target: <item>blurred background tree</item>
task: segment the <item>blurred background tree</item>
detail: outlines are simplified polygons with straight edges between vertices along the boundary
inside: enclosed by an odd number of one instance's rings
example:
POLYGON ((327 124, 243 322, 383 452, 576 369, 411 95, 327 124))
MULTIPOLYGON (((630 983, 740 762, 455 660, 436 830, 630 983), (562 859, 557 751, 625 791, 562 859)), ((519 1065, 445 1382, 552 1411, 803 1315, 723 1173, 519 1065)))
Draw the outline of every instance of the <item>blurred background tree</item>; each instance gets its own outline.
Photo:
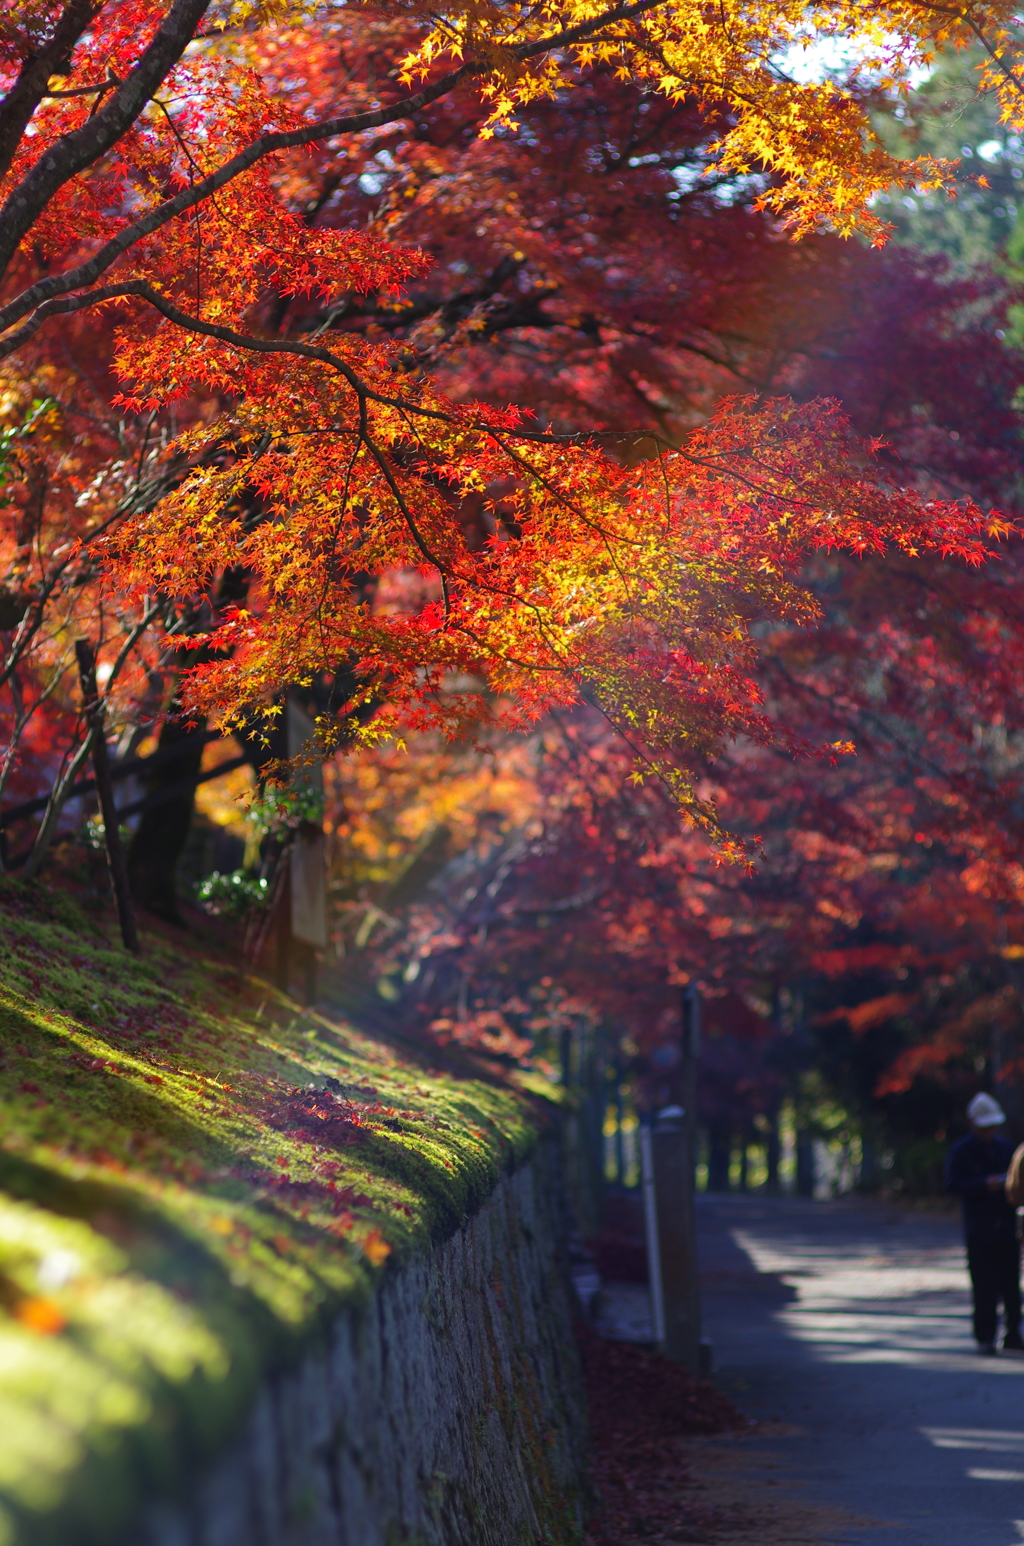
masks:
POLYGON ((877 114, 876 121, 883 140, 893 151, 925 153, 960 163, 955 174, 955 199, 944 193, 900 191, 881 196, 876 207, 894 229, 894 239, 903 244, 946 255, 959 273, 996 262, 1005 251, 1024 199, 1024 157, 1020 132, 1001 120, 1001 107, 992 94, 980 89, 978 71, 984 57, 980 49, 945 56, 908 99, 877 114))

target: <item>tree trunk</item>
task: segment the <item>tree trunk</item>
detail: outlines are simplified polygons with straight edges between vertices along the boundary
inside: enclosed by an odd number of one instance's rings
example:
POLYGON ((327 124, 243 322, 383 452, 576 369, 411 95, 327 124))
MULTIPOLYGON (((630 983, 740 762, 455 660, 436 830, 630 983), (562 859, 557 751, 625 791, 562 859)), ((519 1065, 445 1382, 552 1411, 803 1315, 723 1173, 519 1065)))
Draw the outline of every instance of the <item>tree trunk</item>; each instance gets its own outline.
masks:
POLYGON ((781 1153, 780 1113, 777 1108, 770 1113, 769 1119, 770 1123, 766 1144, 766 1166, 767 1170, 766 1189, 770 1194, 777 1194, 780 1189, 780 1177, 779 1172, 781 1153))
POLYGON ((105 738, 103 708, 97 689, 95 653, 88 639, 80 638, 75 641, 75 650, 87 718, 92 727, 92 740, 95 781, 104 827, 107 855, 122 937, 125 948, 138 955, 140 949, 127 871, 121 841, 110 775, 108 752, 105 738))
POLYGON ((709 1124, 708 1139, 708 1191, 724 1192, 729 1190, 729 1179, 731 1152, 731 1131, 727 1124, 713 1124, 709 1124))
POLYGON ((798 1130, 796 1137, 796 1190, 799 1197, 813 1198, 816 1178, 815 1173, 815 1156, 813 1139, 806 1131, 798 1130))
POLYGON ((204 746, 205 720, 188 726, 175 719, 168 719, 162 727, 159 742, 160 750, 192 741, 193 748, 154 767, 146 779, 146 794, 151 796, 177 785, 184 786, 171 798, 141 815, 128 855, 128 869, 134 894, 141 907, 171 922, 181 923, 177 889, 177 867, 189 835, 195 801, 195 780, 200 771, 204 746))

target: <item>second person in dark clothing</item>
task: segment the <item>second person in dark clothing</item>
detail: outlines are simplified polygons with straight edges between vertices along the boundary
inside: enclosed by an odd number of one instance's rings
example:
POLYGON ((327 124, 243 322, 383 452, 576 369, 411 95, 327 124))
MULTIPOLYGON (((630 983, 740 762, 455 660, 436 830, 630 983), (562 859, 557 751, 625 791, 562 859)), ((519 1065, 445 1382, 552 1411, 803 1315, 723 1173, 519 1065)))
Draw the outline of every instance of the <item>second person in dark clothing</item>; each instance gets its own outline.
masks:
POLYGON ((995 1355, 998 1304, 1002 1301, 1004 1316, 1003 1349, 1024 1352, 1024 1341, 1021 1337, 1020 1246, 1016 1236, 1016 1216, 1005 1195, 1006 1174, 1014 1148, 999 1131, 1006 1118, 999 1104, 987 1094, 978 1094, 966 1109, 972 1132, 952 1146, 946 1162, 946 1187, 962 1198, 966 1249, 974 1303, 974 1334, 981 1354, 995 1355))

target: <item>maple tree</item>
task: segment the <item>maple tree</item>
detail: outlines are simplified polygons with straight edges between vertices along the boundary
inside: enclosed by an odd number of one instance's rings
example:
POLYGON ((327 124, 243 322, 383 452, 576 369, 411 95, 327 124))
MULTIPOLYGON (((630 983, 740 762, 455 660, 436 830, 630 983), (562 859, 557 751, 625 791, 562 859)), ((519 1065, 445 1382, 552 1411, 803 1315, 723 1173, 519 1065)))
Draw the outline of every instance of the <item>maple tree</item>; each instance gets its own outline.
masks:
MULTIPOLYGON (((372 191, 362 195, 354 174, 344 202, 380 200, 400 229, 429 232, 443 282, 426 281, 408 315, 352 309, 347 325, 390 328, 423 350, 437 349, 448 379, 482 385, 495 379, 569 429, 621 410, 627 397, 652 426, 681 428, 729 382, 841 396, 861 434, 881 434, 898 449, 900 473, 947 495, 967 490, 1007 509, 1016 502, 1019 363, 1000 343, 1013 290, 989 272, 952 283, 942 261, 889 251, 880 255, 816 239, 795 248, 775 241, 748 208, 696 189, 673 229, 665 213, 666 169, 700 165, 704 141, 684 111, 648 126, 627 94, 605 81, 601 95, 565 117, 563 138, 548 123, 506 148, 493 182, 449 121, 405 144, 394 138, 375 164, 372 191), (502 190, 504 216, 524 211, 507 238, 525 260, 533 209, 545 210, 528 262, 501 265, 501 224, 489 216, 502 190), (594 272, 571 267, 588 222, 615 256, 594 272), (623 207, 622 230, 646 232, 648 262, 631 268, 613 247, 623 207), (702 242, 713 247, 718 273, 702 271, 692 255, 702 242), (454 223, 453 235, 429 221, 439 201, 454 223), (629 170, 631 153, 643 150, 654 164, 629 170), (688 302, 671 314, 667 298, 676 287, 688 302), (477 327, 457 332, 475 305, 477 327), (566 182, 578 199, 567 213, 566 182), (636 338, 651 342, 641 360, 636 338)), ((858 713, 860 664, 893 656, 869 598, 917 597, 929 586, 918 566, 880 576, 857 566, 844 576, 836 609, 855 601, 857 626, 791 641, 796 660, 838 647, 823 699, 845 692, 841 729, 860 747, 849 776, 796 769, 788 758, 759 770, 746 759, 736 773, 758 809, 747 819, 725 763, 711 772, 729 798, 730 823, 777 836, 753 883, 715 876, 704 925, 688 908, 703 888, 685 868, 675 904, 691 927, 687 940, 663 895, 648 904, 662 924, 630 970, 576 883, 583 812, 570 811, 565 831, 566 869, 526 867, 534 917, 511 928, 502 907, 517 908, 514 875, 495 908, 485 959, 471 945, 480 922, 427 908, 408 939, 393 935, 364 908, 371 894, 389 909, 390 887, 351 898, 355 927, 383 940, 376 965, 395 968, 394 982, 424 959, 401 1001, 408 1015, 428 975, 445 985, 439 1000, 479 999, 480 1013, 458 1016, 459 1034, 508 1048, 523 1034, 521 1014, 501 1015, 510 981, 534 968, 567 973, 591 995, 648 1039, 667 1006, 665 965, 682 959, 687 971, 742 980, 759 994, 778 976, 800 977, 819 948, 830 963, 831 993, 854 1003, 872 988, 844 946, 849 920, 873 914, 861 876, 858 914, 841 871, 857 863, 870 877, 873 858, 813 836, 814 822, 863 844, 869 824, 849 817, 869 782, 861 774, 869 755, 891 768, 869 795, 879 819, 878 858, 892 854, 893 808, 908 767, 906 748, 881 742, 858 713), (790 862, 793 834, 807 829, 818 856, 790 862), (576 923, 577 968, 559 955, 564 923, 576 923), (552 898, 576 911, 544 910, 552 898), (840 959, 853 969, 839 981, 840 959)), ((949 644, 945 615, 996 603, 1000 620, 1016 621, 1007 563, 993 589, 948 574, 911 629, 924 641, 934 629, 949 644)), ((617 798, 610 809, 646 862, 639 870, 594 858, 611 915, 633 911, 637 929, 645 926, 638 898, 651 890, 650 833, 617 798)), ((1004 843, 1012 786, 993 797, 977 764, 960 783, 958 812, 975 803, 974 839, 1004 843)), ((924 657, 895 663, 912 741, 934 735, 923 686, 929 670, 924 657)), ((978 658, 945 662, 967 690, 974 670, 1005 687, 1012 682, 1017 645, 1012 631, 983 667, 978 658)), ((942 911, 922 892, 924 931, 955 935, 964 890, 952 873, 942 911)), ((886 1049, 861 1095, 868 1098, 902 1042, 890 1019, 876 1022, 886 1049)), ((819 731, 818 697, 788 703, 783 717, 819 731)), ((934 847, 950 813, 941 804, 918 813, 934 847)), ((557 775, 544 785, 544 809, 554 814, 568 771, 556 757, 557 775)), ((874 953, 904 971, 906 950, 895 941, 874 953)), ((387 764, 388 802, 406 781, 397 764, 387 764)), ((960 960, 977 957, 985 931, 958 945, 960 960)), ((747 1041, 738 1078, 748 1082, 756 1057, 747 1041)), ((820 574, 827 609, 837 578, 827 565, 820 574)), ((882 992, 876 996, 898 1009, 908 996, 882 992)), ((421 750, 415 760, 417 777, 431 782, 421 750)), ((941 976, 941 953, 934 940, 927 953, 941 976)), ((960 731, 974 733, 967 697, 960 731)), ((546 840, 558 848, 556 814, 546 840)), ((488 886, 509 858, 499 854, 488 886)))
MULTIPOLYGON (((712 868, 702 839, 682 831, 656 788, 627 789, 628 755, 586 714, 546 728, 532 762, 507 749, 492 776, 452 754, 416 752, 350 768, 343 781, 344 849, 337 864, 347 948, 371 945, 372 973, 391 984, 404 1019, 443 1021, 442 1030, 509 1056, 550 1040, 551 1008, 521 990, 543 974, 604 1016, 606 1027, 633 1047, 628 1060, 657 1098, 657 1066, 678 1035, 678 984, 693 976, 705 984, 711 1032, 703 1076, 705 1117, 713 1131, 774 1112, 813 1059, 868 1134, 883 1125, 922 1184, 982 1062, 1005 1081, 1017 1078, 1019 911, 1020 559, 1014 547, 980 572, 922 560, 820 558, 803 573, 823 608, 816 629, 780 629, 762 643, 758 677, 773 715, 807 737, 850 738, 859 752, 831 770, 747 743, 704 767, 727 825, 765 844, 756 876, 712 868), (760 1016, 722 991, 730 983, 761 1002, 760 1016), (396 852, 409 867, 394 881, 396 852)), ((991 273, 953 281, 941 259, 852 253, 813 294, 791 356, 778 361, 795 390, 841 389, 859 428, 884 435, 905 473, 931 493, 967 488, 1010 510, 1017 504, 1021 356, 1000 341, 1015 290, 991 273)))
MULTIPOLYGON (((941 268, 837 242, 854 229, 880 240, 875 193, 944 182, 951 168, 897 162, 868 135, 868 102, 936 47, 988 38, 1006 113, 1016 116, 1012 42, 994 5, 945 20, 926 7, 754 8, 712 16, 689 4, 446 14, 139 6, 28 6, 5 18, 3 379, 9 500, 4 516, 9 791, 55 790, 28 862, 36 869, 88 750, 69 662, 75 632, 98 638, 109 706, 127 751, 172 707, 201 731, 208 715, 250 736, 287 683, 328 681, 320 743, 540 725, 554 708, 602 763, 597 799, 559 734, 541 733, 548 760, 528 799, 544 799, 543 846, 514 867, 522 892, 479 968, 453 950, 427 1014, 463 1036, 458 984, 492 977, 476 1030, 511 1056, 534 1022, 564 1026, 588 995, 642 1033, 641 1057, 672 1033, 675 984, 697 965, 762 985, 844 945, 855 864, 863 917, 886 915, 875 866, 903 772, 861 773, 871 741, 859 666, 876 644, 903 696, 884 748, 893 770, 911 766, 898 736, 946 734, 943 769, 917 830, 950 832, 944 919, 956 918, 965 843, 1007 888, 1006 793, 956 761, 978 715, 941 630, 942 611, 967 604, 988 640, 992 681, 1011 682, 1016 620, 990 571, 967 602, 968 571, 922 563, 920 553, 986 559, 1012 501, 1013 363, 990 343, 1004 292, 986 276, 953 294, 941 268), (786 61, 814 28, 866 37, 869 57, 842 82, 799 83, 786 61), (750 882, 709 870, 701 838, 678 830, 679 805, 723 855, 747 856, 766 837, 774 875, 750 882), (501 978, 536 965, 541 935, 554 989, 506 1014, 501 978), (922 687, 933 633, 955 709, 940 724, 922 687), (794 773, 793 752, 859 744, 859 761, 794 773), (898 629, 877 611, 893 581, 907 604, 898 629), (805 567, 809 554, 843 548, 872 560, 805 567), (975 389, 949 410, 948 385, 967 370, 975 389), (674 799, 627 781, 654 769, 674 799), (861 861, 850 858, 851 807, 858 803, 861 861), (540 897, 579 904, 552 915, 533 906, 540 897), (857 627, 832 627, 849 602, 857 627), (593 864, 595 896, 576 881, 593 864)), ((424 919, 416 950, 451 922, 424 919)), ((886 943, 894 973, 906 940, 886 943)))
POLYGON ((756 621, 811 618, 814 604, 792 579, 808 548, 896 546, 981 559, 1000 523, 964 501, 923 504, 855 443, 834 406, 732 402, 680 448, 670 443, 632 467, 585 431, 561 435, 518 409, 458 399, 409 361, 400 336, 333 324, 336 308, 373 294, 385 309, 426 272, 424 253, 392 242, 387 219, 363 229, 321 222, 294 194, 309 180, 309 147, 355 143, 472 88, 486 104, 473 131, 503 146, 519 116, 591 87, 591 78, 617 72, 653 98, 706 109, 717 124, 707 163, 725 176, 760 176, 759 203, 796 233, 816 227, 881 234, 867 201, 888 185, 943 181, 942 166, 896 161, 871 137, 857 83, 880 74, 897 90, 911 65, 939 43, 965 43, 981 25, 1005 48, 998 6, 950 21, 914 4, 811 12, 795 4, 710 13, 689 3, 506 10, 497 6, 377 18, 369 44, 401 45, 388 73, 333 68, 352 26, 344 14, 214 8, 195 0, 165 5, 24 5, 4 19, 3 171, 1 352, 13 383, 52 361, 55 318, 74 330, 95 306, 115 337, 112 359, 125 422, 171 428, 156 458, 143 430, 138 462, 151 484, 120 503, 108 493, 112 466, 127 477, 123 447, 75 489, 84 549, 102 597, 112 597, 152 653, 170 629, 204 652, 185 675, 185 708, 243 720, 274 703, 282 684, 351 663, 359 682, 347 705, 373 703, 372 738, 402 723, 456 728, 481 717, 528 725, 548 708, 590 695, 698 823, 716 832, 716 814, 693 787, 693 763, 738 733, 773 739, 750 678, 756 621), (784 59, 817 33, 851 30, 869 54, 845 84, 795 81, 784 59), (327 303, 310 339, 269 324, 278 297, 327 303), (487 542, 467 541, 465 506, 484 502, 487 542), (379 582, 401 571, 410 577, 398 600, 377 598, 379 582), (102 533, 92 501, 98 488, 117 514, 102 533), (224 591, 224 576, 242 571, 244 596, 224 591), (287 69, 287 56, 302 60, 302 87, 287 69))

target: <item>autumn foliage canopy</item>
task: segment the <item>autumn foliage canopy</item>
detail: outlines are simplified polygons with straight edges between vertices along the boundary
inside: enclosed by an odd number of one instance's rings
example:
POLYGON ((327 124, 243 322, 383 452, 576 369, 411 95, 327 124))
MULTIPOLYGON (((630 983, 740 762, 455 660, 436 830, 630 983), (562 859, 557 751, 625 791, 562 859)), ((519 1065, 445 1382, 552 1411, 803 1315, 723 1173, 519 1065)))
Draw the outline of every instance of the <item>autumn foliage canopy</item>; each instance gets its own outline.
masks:
MULTIPOLYGON (((39 658, 35 698, 14 705, 15 730, 44 708, 75 618, 101 618, 110 692, 187 641, 185 708, 240 724, 275 706, 283 685, 347 667, 350 692, 320 735, 377 737, 404 727, 528 726, 550 709, 589 702, 629 745, 634 777, 657 772, 692 820, 736 853, 694 771, 737 735, 799 751, 822 747, 768 713, 753 670, 765 628, 814 622, 821 607, 798 576, 810 552, 931 554, 979 564, 1009 524, 966 499, 923 498, 870 441, 859 441, 835 402, 735 396, 690 433, 653 434, 648 419, 563 427, 556 416, 458 391, 421 339, 391 325, 429 274, 432 255, 395 235, 400 186, 361 227, 330 219, 331 199, 351 158, 366 173, 366 147, 447 101, 480 104, 465 115, 482 158, 501 160, 531 113, 623 82, 642 105, 681 105, 711 126, 703 177, 759 178, 758 202, 780 232, 884 235, 870 198, 892 184, 941 186, 948 170, 935 161, 895 162, 870 133, 866 89, 898 89, 937 45, 965 45, 984 24, 998 43, 1004 6, 975 7, 961 19, 916 3, 812 9, 797 3, 710 7, 687 0, 511 7, 486 3, 421 8, 28 0, 8 8, 1 23, 0 354, 8 398, 7 463, 17 515, 7 534, 7 680, 39 658), (804 81, 790 68, 819 32, 855 36, 861 51, 845 83, 804 81), (66 415, 67 382, 89 376, 91 390, 121 416, 66 415)), ((487 325, 468 308, 464 331, 487 325)))

